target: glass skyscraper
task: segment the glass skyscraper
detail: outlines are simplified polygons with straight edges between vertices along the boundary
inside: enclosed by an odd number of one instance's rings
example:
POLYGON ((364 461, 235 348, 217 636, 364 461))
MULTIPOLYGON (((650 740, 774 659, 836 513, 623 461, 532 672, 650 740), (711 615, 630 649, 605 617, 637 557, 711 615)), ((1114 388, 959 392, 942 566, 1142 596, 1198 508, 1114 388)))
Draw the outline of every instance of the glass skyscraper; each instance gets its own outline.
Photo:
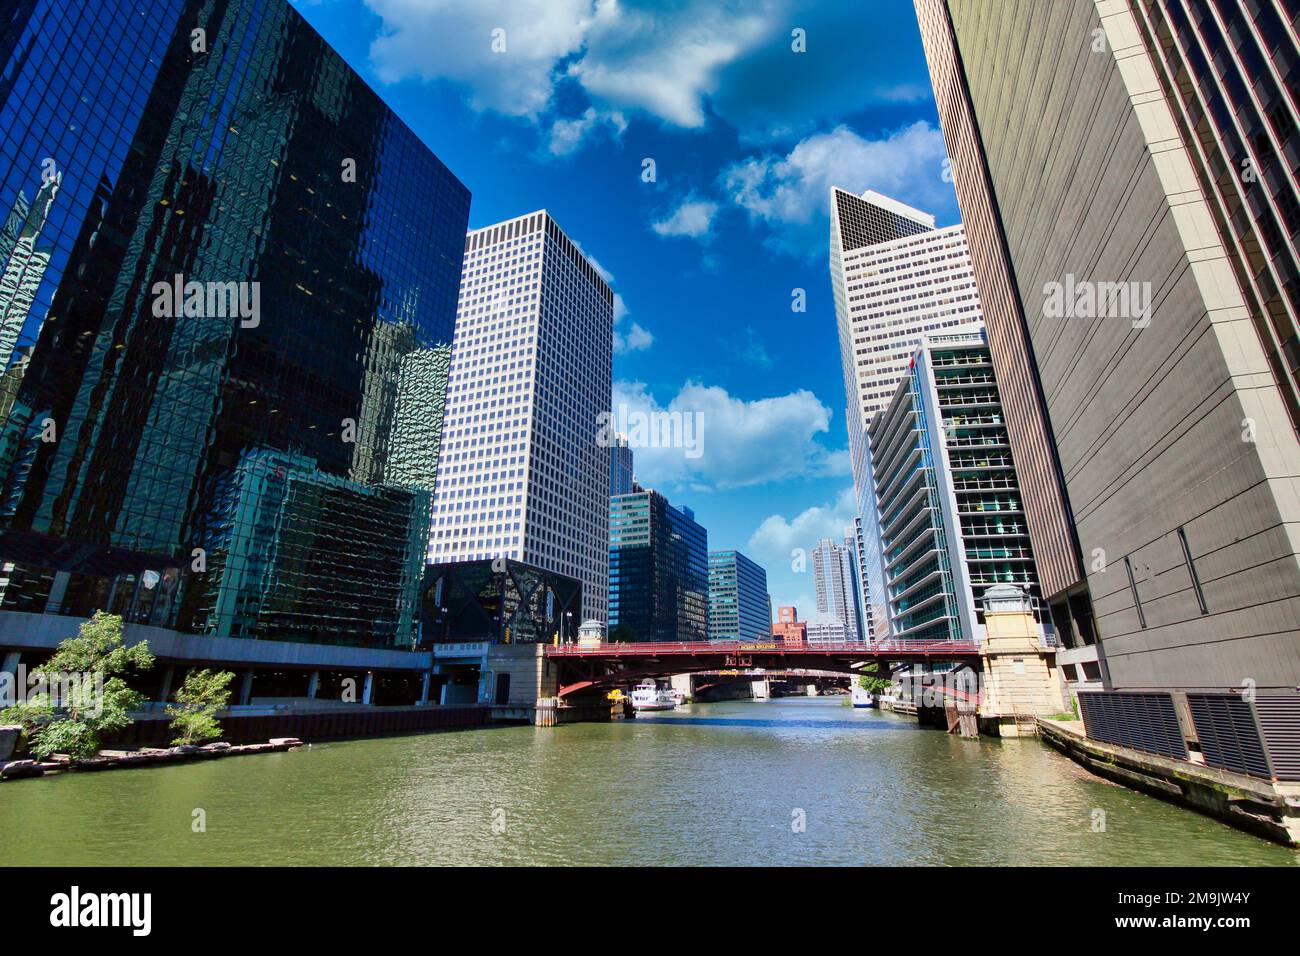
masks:
POLYGON ((0 644, 12 613, 83 616, 103 607, 134 621, 189 633, 402 648, 413 644, 470 193, 284 0, 18 0, 0 12, 0 209, 11 210, 0 241, 0 338, 6 363, 0 436, 0 644))
POLYGON ((708 631, 710 640, 747 641, 768 640, 771 635, 771 614, 767 583, 766 570, 736 550, 709 551, 709 612, 708 631))
POLYGON ((982 595, 993 584, 1015 584, 1030 596, 1044 636, 1050 629, 1026 525, 1023 505, 987 341, 983 334, 925 336, 889 406, 874 418, 869 429, 875 482, 876 508, 880 516, 885 576, 881 601, 895 639, 976 641, 985 638, 982 595))
POLYGON ((609 545, 610 589, 609 638, 613 641, 703 641, 709 636, 709 559, 706 529, 695 521, 692 509, 673 507, 663 495, 650 489, 611 498, 609 545))

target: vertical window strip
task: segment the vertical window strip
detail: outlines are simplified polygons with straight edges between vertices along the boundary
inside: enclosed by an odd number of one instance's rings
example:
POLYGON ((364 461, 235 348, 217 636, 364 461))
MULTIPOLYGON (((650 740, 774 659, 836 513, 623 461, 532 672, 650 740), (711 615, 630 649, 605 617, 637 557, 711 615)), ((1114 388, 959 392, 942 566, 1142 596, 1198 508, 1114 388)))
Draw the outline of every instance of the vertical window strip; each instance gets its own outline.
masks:
POLYGON ((1147 626, 1144 613, 1135 580, 1130 559, 1126 555, 1124 562, 1132 595, 1137 613, 1140 627, 1145 630, 1147 626))
POLYGON ((1208 610, 1201 584, 1194 564, 1193 557, 1184 529, 1181 525, 1177 530, 1177 535, 1181 546, 1201 615, 1208 615, 1208 610))

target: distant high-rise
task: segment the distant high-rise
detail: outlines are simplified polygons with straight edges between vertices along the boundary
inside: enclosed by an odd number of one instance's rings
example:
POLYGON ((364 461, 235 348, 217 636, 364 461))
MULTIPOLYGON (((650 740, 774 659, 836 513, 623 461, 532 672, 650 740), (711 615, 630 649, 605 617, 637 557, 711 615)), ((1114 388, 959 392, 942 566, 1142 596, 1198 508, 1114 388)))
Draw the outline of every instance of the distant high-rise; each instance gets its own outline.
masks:
POLYGON ((610 447, 610 496, 631 494, 635 489, 635 484, 633 451, 626 436, 616 434, 610 447))
POLYGON ((800 621, 798 617, 797 608, 793 606, 783 606, 778 608, 776 621, 772 624, 772 636, 777 639, 787 644, 804 644, 807 639, 808 630, 806 622, 800 621))
POLYGON ((611 588, 610 593, 609 640, 642 641, 702 641, 708 638, 709 590, 709 558, 706 530, 694 520, 693 510, 675 507, 660 493, 650 489, 610 498, 610 531, 608 545, 611 588))
POLYGON ((584 619, 607 620, 610 452, 597 443, 598 419, 611 408, 613 293, 596 269, 544 210, 468 232, 449 380, 442 469, 439 474, 429 554, 439 563, 505 556, 582 581, 584 619))
POLYGON ((709 639, 714 640, 758 640, 771 636, 771 614, 766 571, 743 554, 734 550, 709 551, 709 639))
POLYGON ((872 466, 865 432, 873 416, 887 406, 906 370, 921 335, 980 327, 980 308, 962 226, 958 225, 936 230, 934 217, 870 190, 859 196, 837 187, 831 188, 830 264, 844 380, 847 425, 858 516, 862 522, 859 580, 866 583, 859 597, 873 640, 888 637, 888 617, 879 601, 883 586, 877 517, 872 510, 872 466))
POLYGON ((855 544, 851 538, 846 538, 842 544, 829 539, 821 539, 813 550, 812 558, 817 615, 809 621, 809 640, 857 641, 862 639, 859 623, 859 602, 855 555, 855 544))
POLYGON ((984 637, 983 594, 993 584, 1015 584, 1031 597, 1040 625, 1047 622, 1004 421, 1000 396, 984 334, 924 337, 889 407, 874 418, 869 429, 885 567, 885 607, 894 639, 978 641, 984 637))
POLYGON ((1063 0, 1034 7, 1001 0, 916 0, 922 35, 987 318, 994 364, 1006 395, 1007 426, 1025 494, 1026 520, 1065 651, 1060 657, 1067 679, 1105 684, 1110 689, 1255 689, 1291 695, 1300 683, 1300 545, 1295 534, 1300 416, 1300 296, 1296 65, 1300 58, 1293 4, 1277 3, 1130 3, 1063 0))

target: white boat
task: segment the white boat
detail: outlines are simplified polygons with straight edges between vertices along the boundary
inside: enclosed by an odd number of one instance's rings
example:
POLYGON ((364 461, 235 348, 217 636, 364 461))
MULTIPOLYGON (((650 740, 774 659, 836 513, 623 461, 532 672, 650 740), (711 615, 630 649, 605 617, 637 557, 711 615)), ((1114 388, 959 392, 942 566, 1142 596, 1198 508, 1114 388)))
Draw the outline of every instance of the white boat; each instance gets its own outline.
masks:
POLYGON ((670 689, 660 689, 653 679, 645 679, 632 690, 631 699, 633 708, 637 710, 655 711, 675 709, 679 702, 677 693, 670 689))
POLYGON ((855 684, 852 688, 852 706, 855 708, 874 708, 878 705, 875 696, 869 691, 855 684))

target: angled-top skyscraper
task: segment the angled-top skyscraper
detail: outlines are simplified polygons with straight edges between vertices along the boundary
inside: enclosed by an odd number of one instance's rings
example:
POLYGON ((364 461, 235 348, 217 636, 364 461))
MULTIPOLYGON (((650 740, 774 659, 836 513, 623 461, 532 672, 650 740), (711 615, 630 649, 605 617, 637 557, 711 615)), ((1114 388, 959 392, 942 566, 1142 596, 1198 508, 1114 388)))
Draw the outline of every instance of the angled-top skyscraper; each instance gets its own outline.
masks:
POLYGON ((980 327, 980 308, 962 225, 935 229, 935 217, 872 191, 857 195, 837 187, 831 187, 830 265, 843 369, 850 451, 860 526, 855 526, 860 576, 868 593, 859 595, 872 640, 889 637, 888 618, 871 595, 881 593, 883 584, 869 447, 865 431, 872 417, 888 405, 923 334, 980 327))
POLYGON ((435 563, 507 557, 581 580, 583 587, 583 618, 607 622, 610 450, 597 443, 598 418, 611 410, 613 293, 599 273, 544 210, 468 232, 448 391, 447 422, 429 551, 435 563))

